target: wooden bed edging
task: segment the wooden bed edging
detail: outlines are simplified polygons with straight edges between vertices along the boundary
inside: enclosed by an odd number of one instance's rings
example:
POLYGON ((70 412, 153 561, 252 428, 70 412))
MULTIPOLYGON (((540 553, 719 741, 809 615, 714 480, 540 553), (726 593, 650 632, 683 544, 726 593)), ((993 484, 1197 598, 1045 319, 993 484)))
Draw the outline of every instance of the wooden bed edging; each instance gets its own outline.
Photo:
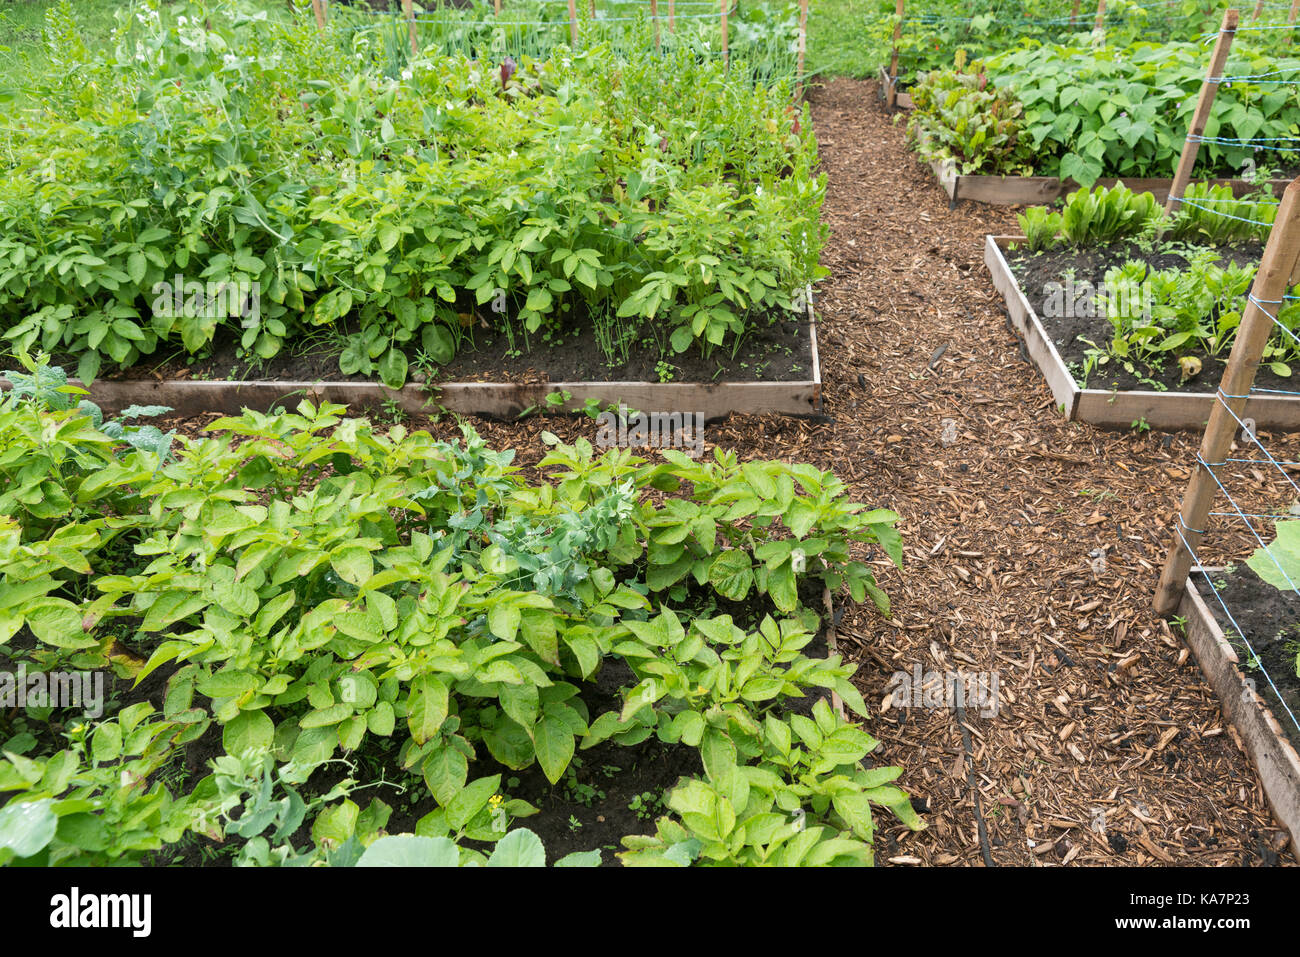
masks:
MULTIPOLYGON (((1062 180, 1057 177, 983 175, 957 174, 954 159, 926 160, 941 187, 949 198, 951 209, 961 199, 993 205, 1040 205, 1049 204, 1080 188, 1079 184, 1070 179, 1062 180)), ((1097 180, 1094 185, 1110 188, 1121 182, 1135 192, 1152 192, 1159 203, 1167 201, 1172 184, 1172 178, 1106 178, 1097 180)), ((1239 179, 1220 178, 1207 181, 1215 185, 1228 185, 1238 197, 1267 186, 1279 197, 1291 181, 1274 179, 1255 183, 1239 179)))
MULTIPOLYGON (((1117 392, 1097 389, 1080 389, 1041 323, 1018 286, 1003 253, 1008 245, 1025 241, 1024 237, 987 235, 985 247, 985 263, 995 287, 1004 298, 1011 323, 1024 341, 1027 355, 1047 381, 1055 402, 1067 419, 1112 429, 1129 429, 1135 421, 1144 420, 1151 428, 1170 431, 1203 428, 1216 401, 1213 393, 1134 391, 1117 392)), ((1244 416, 1254 419, 1258 428, 1300 432, 1300 400, 1284 396, 1254 396, 1248 400, 1244 416)))
MULTIPOLYGON (((1188 578, 1178 614, 1186 620, 1186 639, 1208 681, 1220 700, 1223 713, 1236 729, 1259 774, 1266 796, 1276 818, 1290 834, 1292 851, 1300 857, 1300 758, 1266 703, 1242 674, 1238 656, 1226 638, 1205 601, 1195 587, 1194 578, 1202 569, 1193 569, 1193 576, 1188 578)), ((1216 569, 1206 568, 1212 575, 1216 569)))
MULTIPOLYGON (((162 405, 185 417, 210 412, 239 415, 245 407, 265 412, 277 404, 291 410, 301 399, 376 408, 390 401, 411 415, 436 409, 512 420, 531 408, 546 410, 546 396, 563 390, 572 394, 562 409, 581 412, 588 397, 597 399, 604 405, 623 403, 639 412, 701 413, 706 421, 724 418, 731 413, 776 413, 792 415, 817 415, 822 409, 821 374, 813 309, 809 298, 809 329, 812 364, 811 379, 786 381, 727 381, 714 383, 602 382, 545 382, 533 383, 485 382, 411 383, 393 390, 377 382, 319 381, 95 380, 89 398, 111 416, 131 405, 162 405)), ((0 378, 0 389, 9 387, 9 381, 0 378)))
MULTIPOLYGON (((896 81, 891 81, 886 67, 882 65, 879 70, 879 75, 881 86, 880 91, 882 100, 887 103, 891 87, 896 86, 896 81)), ((900 90, 895 92, 895 108, 901 110, 909 110, 914 109, 914 103, 909 93, 900 90)))

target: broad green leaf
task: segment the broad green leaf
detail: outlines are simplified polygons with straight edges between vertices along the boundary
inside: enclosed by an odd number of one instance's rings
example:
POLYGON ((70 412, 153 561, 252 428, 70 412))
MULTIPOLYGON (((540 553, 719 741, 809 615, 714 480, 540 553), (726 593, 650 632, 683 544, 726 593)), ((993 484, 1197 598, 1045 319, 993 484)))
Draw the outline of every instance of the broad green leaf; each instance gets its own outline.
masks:
POLYGON ((18 858, 32 857, 45 848, 54 838, 58 824, 58 817, 53 809, 54 801, 48 797, 27 803, 14 799, 0 809, 0 849, 8 849, 18 858))
POLYGON ((444 837, 424 837, 406 834, 381 837, 368 847, 357 862, 356 867, 459 867, 460 850, 451 839, 444 837))
POLYGON ((498 842, 487 862, 487 867, 545 867, 545 852, 541 839, 531 830, 520 828, 512 831, 498 842))

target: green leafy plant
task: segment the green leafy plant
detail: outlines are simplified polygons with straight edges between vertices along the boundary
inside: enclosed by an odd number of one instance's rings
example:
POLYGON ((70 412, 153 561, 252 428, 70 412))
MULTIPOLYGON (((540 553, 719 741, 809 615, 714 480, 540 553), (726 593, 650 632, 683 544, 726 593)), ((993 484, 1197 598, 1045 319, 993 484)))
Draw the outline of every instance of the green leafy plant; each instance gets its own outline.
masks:
POLYGON ((665 349, 709 351, 790 310, 792 292, 825 275, 817 259, 828 232, 818 216, 825 189, 807 116, 790 111, 790 77, 729 69, 684 36, 656 55, 646 22, 635 26, 629 43, 590 41, 576 54, 559 45, 554 56, 522 56, 507 80, 483 62, 478 40, 395 65, 390 47, 342 22, 321 31, 307 18, 270 20, 218 4, 192 7, 187 18, 124 9, 112 43, 94 53, 59 30, 49 40, 65 71, 42 76, 21 123, 6 116, 0 161, 0 334, 11 348, 72 354, 81 380, 91 382, 107 363, 125 368, 179 349, 190 355, 209 348, 220 330, 237 340, 242 362, 257 365, 321 330, 333 332, 342 374, 375 376, 394 389, 406 383, 414 355, 425 373, 450 359, 474 322, 492 323, 515 351, 596 329, 611 362, 643 331, 667 330, 665 349), (213 289, 259 290, 234 302, 208 293, 213 289))
MULTIPOLYGON (((398 770, 421 778, 434 806, 416 822, 415 837, 503 845, 514 821, 538 810, 502 791, 503 775, 479 770, 487 757, 513 771, 537 766, 553 785, 565 778, 579 750, 606 741, 633 745, 653 734, 666 744, 698 748, 706 774, 679 783, 656 826, 661 836, 684 832, 700 863, 871 863, 872 807, 887 808, 911 827, 922 826, 900 790, 881 784, 899 769, 861 769, 876 740, 820 701, 811 720, 789 710, 789 701, 832 691, 859 717, 868 712, 841 659, 804 655, 819 624, 819 604, 804 606, 799 586, 890 607, 856 548, 872 545, 902 563, 896 514, 854 503, 834 475, 803 463, 745 462, 719 449, 705 462, 668 450, 654 464, 617 449, 597 457, 585 440, 568 447, 554 438, 531 480, 466 426, 455 444, 395 425, 383 434, 338 406, 302 401, 292 413, 247 412, 212 422, 204 438, 179 438, 169 460, 106 433, 56 389, 42 401, 30 390, 0 397, 0 466, 21 477, 0 518, 0 646, 22 637, 32 669, 111 669, 138 684, 157 671, 165 677, 161 706, 133 701, 94 724, 52 713, 38 744, 0 758, 0 791, 14 792, 0 825, 5 863, 142 861, 186 841, 234 842, 236 862, 261 865, 353 864, 385 836, 389 806, 353 802, 355 762, 371 748, 383 749, 398 770), (223 750, 199 781, 160 773, 211 727, 223 750), (582 694, 609 657, 631 670, 614 709, 596 714, 582 694), (341 760, 349 776, 321 789, 316 772, 341 760), (790 833, 771 816, 807 805, 790 833), (721 599, 749 608, 748 618, 715 613, 721 599), (711 826, 695 816, 703 806, 721 814, 711 826)), ((629 838, 627 864, 682 856, 629 838)))
POLYGON ((1077 246, 1101 244, 1154 231, 1161 208, 1150 192, 1136 193, 1119 183, 1110 188, 1102 187, 1077 190, 1067 196, 1061 213, 1060 232, 1065 241, 1077 246))
POLYGON ((1173 220, 1165 234, 1172 240, 1222 245, 1234 242, 1253 240, 1262 242, 1266 240, 1277 212, 1276 201, 1269 195, 1236 198, 1230 186, 1192 182, 1184 192, 1184 202, 1177 207, 1173 220))
POLYGON ((922 155, 931 159, 953 159, 960 174, 967 174, 986 170, 1010 174, 1031 174, 1035 155, 1024 133, 1022 105, 1009 93, 991 88, 985 73, 967 73, 948 70, 922 74, 911 93, 915 108, 908 120, 908 133, 922 155))
POLYGON ((1028 207, 1023 214, 1017 214, 1018 225, 1026 239, 1025 247, 1031 252, 1043 251, 1055 244, 1061 231, 1062 221, 1061 214, 1047 207, 1039 207, 1028 207))
MULTIPOLYGON (((923 153, 957 158, 962 173, 1055 175, 1087 187, 1103 176, 1126 178, 1171 175, 1183 145, 1205 69, 1206 47, 1196 42, 1141 42, 1094 47, 1090 41, 1062 43, 1048 41, 1019 48, 1009 47, 981 59, 979 74, 921 73, 911 91, 919 116, 910 122, 923 129, 932 146, 921 145, 923 153)), ((1224 83, 1217 94, 1199 154, 1198 175, 1235 174, 1252 154, 1251 140, 1293 137, 1300 122, 1300 107, 1288 90, 1269 83, 1269 77, 1294 73, 1300 62, 1285 46, 1270 48, 1265 34, 1238 38, 1227 72, 1231 76, 1264 78, 1224 83)), ((1296 154, 1284 150, 1277 156, 1283 165, 1294 161, 1296 154)))

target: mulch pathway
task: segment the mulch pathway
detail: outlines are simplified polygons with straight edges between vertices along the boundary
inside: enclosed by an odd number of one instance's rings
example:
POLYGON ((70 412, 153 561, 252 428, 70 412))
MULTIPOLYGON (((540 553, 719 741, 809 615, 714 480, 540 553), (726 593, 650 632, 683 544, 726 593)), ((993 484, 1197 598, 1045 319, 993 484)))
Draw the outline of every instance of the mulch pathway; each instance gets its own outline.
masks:
MULTIPOLYGON (((860 665, 857 682, 877 709, 866 728, 883 741, 876 760, 904 766, 902 781, 929 826, 915 835, 881 814, 877 859, 903 865, 1255 865, 1296 863, 1267 806, 1258 778, 1185 645, 1151 610, 1151 599, 1200 435, 1106 432, 1062 420, 1040 375, 1021 358, 981 259, 984 234, 1015 230, 1014 210, 965 204, 955 210, 905 145, 904 129, 883 113, 873 82, 834 80, 809 96, 829 186, 824 214, 833 234, 822 260, 833 272, 817 292, 827 422, 740 415, 707 429, 707 442, 738 450, 742 457, 800 460, 835 470, 860 501, 897 510, 907 553, 901 573, 877 552, 871 559, 893 604, 891 619, 861 607, 848 609, 838 628, 843 654, 860 665), (997 672, 1001 702, 996 715, 966 709, 964 728, 955 709, 894 706, 895 676, 918 665, 925 671, 997 672)), ((570 440, 595 434, 588 419, 547 417, 508 423, 473 421, 495 447, 516 447, 520 464, 533 464, 544 454, 543 429, 570 440)), ((1279 482, 1247 470, 1245 486, 1260 502, 1279 502, 1279 482)), ((1208 557, 1245 556, 1253 544, 1239 534, 1222 536, 1208 557)), ((1298 441, 1276 439, 1269 447, 1300 461, 1298 441)), ((454 422, 413 423, 454 438, 454 422)))

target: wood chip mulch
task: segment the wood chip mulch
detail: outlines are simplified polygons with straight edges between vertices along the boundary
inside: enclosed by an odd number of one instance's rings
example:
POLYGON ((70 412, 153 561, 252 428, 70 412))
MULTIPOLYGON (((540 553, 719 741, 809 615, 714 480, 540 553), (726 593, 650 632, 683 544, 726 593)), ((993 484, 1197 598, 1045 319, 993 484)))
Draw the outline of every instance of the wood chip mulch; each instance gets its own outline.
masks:
MULTIPOLYGON (((915 835, 881 814, 877 860, 900 865, 1295 865, 1285 834, 1272 818, 1256 773, 1184 643, 1150 606, 1200 435, 1108 432, 1063 421, 1040 374, 1023 360, 981 258, 985 233, 1015 231, 1015 210, 964 203, 953 211, 930 173, 906 148, 904 131, 883 112, 874 82, 836 80, 809 94, 828 188, 824 215, 833 232, 822 261, 833 273, 817 290, 826 422, 739 415, 706 429, 707 444, 736 449, 742 457, 808 461, 839 474, 859 501, 895 509, 902 517, 906 564, 900 573, 878 551, 870 557, 894 606, 889 620, 868 608, 849 608, 837 629, 843 654, 861 666, 856 680, 875 711, 866 728, 883 741, 875 759, 905 768, 901 781, 929 827, 915 835), (963 711, 893 704, 899 674, 919 665, 923 671, 997 672, 1000 704, 995 716, 973 704, 963 711)), ((495 448, 516 447, 520 464, 534 464, 545 452, 540 433, 593 438, 596 425, 584 417, 534 417, 517 423, 473 422, 495 448)), ((1279 477, 1245 468, 1240 499, 1274 510, 1289 503, 1279 477)), ((1207 559, 1244 558, 1255 543, 1242 532, 1216 536, 1207 559)), ((1275 456, 1300 462, 1300 439, 1268 438, 1275 456)), ((411 423, 454 438, 455 423, 445 419, 411 423)), ((205 422, 175 423, 191 434, 205 422)))

